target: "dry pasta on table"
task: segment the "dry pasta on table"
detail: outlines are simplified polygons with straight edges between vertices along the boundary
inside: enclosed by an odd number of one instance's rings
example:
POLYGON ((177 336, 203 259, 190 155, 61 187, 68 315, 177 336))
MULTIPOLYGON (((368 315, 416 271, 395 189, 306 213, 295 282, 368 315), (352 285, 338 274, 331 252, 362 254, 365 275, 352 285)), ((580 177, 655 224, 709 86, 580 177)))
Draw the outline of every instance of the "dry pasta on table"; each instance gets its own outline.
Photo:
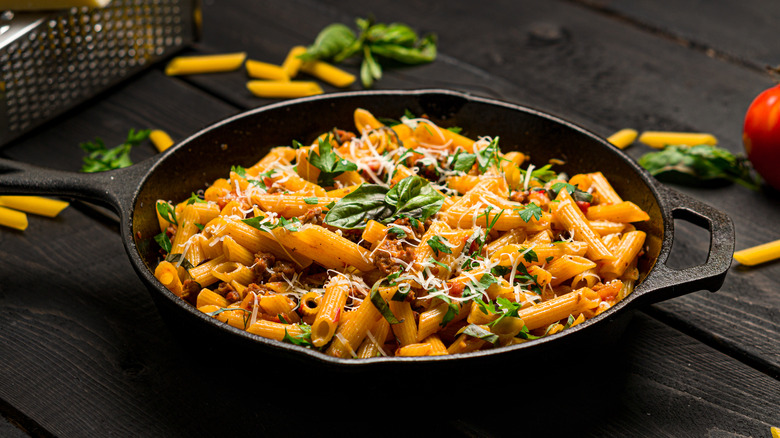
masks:
POLYGON ((557 333, 596 316, 630 294, 637 280, 637 260, 644 255, 646 234, 634 225, 650 218, 640 207, 621 198, 600 170, 569 176, 548 165, 535 167, 521 151, 502 151, 499 137, 470 138, 423 117, 406 116, 388 125, 363 108, 354 112, 354 128, 324 132, 308 145, 291 139, 291 146, 275 147, 249 167, 233 166, 230 172, 200 193, 183 200, 159 200, 156 205, 161 233, 155 237, 163 256, 155 274, 167 288, 208 315, 253 334, 314 349, 331 356, 348 358, 456 354, 511 345, 557 333))

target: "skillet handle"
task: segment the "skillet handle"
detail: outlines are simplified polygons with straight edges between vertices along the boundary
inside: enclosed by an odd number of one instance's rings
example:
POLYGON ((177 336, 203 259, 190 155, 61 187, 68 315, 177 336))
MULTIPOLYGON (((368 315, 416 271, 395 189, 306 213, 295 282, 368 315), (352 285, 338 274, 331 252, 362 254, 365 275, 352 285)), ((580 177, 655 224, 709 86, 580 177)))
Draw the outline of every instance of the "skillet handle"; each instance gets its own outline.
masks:
POLYGON ((685 220, 710 232, 710 246, 705 264, 677 270, 666 265, 669 251, 659 257, 652 272, 637 288, 638 296, 643 302, 652 303, 680 296, 689 292, 706 289, 712 292, 717 291, 722 285, 732 262, 735 244, 735 234, 732 220, 728 215, 702 202, 664 186, 663 200, 671 210, 673 218, 685 220))
POLYGON ((126 168, 96 173, 81 173, 50 169, 8 159, 0 158, 0 194, 11 195, 34 195, 63 197, 84 200, 113 210, 118 213, 130 211, 134 194, 146 173, 157 160, 152 158, 126 168))

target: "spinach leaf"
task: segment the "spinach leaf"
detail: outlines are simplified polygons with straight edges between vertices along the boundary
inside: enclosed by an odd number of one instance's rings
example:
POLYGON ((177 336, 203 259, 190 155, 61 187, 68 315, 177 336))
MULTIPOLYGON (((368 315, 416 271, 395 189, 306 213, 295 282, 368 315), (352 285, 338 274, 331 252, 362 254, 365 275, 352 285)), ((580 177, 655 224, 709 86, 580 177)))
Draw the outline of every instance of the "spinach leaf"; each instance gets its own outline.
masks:
POLYGON ((725 181, 734 182, 753 190, 759 190, 760 186, 759 180, 755 177, 750 166, 744 157, 734 155, 727 150, 711 145, 702 144, 693 146, 671 145, 660 151, 646 154, 639 159, 638 163, 659 180, 693 185, 725 181))

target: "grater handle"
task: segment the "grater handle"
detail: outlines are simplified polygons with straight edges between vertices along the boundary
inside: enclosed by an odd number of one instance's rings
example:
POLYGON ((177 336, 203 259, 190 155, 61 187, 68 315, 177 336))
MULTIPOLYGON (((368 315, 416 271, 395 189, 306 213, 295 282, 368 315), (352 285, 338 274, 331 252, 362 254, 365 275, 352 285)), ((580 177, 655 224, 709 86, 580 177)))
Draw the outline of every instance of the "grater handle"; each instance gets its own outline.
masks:
POLYGON ((122 216, 132 210, 133 197, 151 167, 157 161, 154 157, 130 167, 97 173, 82 173, 50 169, 0 157, 0 194, 11 195, 36 195, 72 198, 87 201, 113 210, 122 216))

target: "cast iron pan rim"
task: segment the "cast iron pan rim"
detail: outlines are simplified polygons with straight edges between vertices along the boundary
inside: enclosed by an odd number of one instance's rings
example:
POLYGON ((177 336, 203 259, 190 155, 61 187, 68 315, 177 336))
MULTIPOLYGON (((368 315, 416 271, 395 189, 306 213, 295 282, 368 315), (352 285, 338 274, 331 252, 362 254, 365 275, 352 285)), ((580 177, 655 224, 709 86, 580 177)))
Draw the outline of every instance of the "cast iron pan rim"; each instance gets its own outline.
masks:
POLYGON ((506 353, 548 343, 587 329, 592 325, 609 318, 630 304, 638 289, 641 293, 643 283, 639 284, 634 292, 611 308, 591 319, 554 335, 523 343, 501 348, 476 351, 454 355, 415 357, 379 357, 359 360, 332 357, 318 351, 258 336, 223 323, 201 312, 175 295, 159 283, 142 259, 132 236, 132 210, 149 177, 168 156, 183 148, 206 133, 241 119, 276 109, 317 101, 337 101, 343 98, 369 96, 407 96, 444 95, 462 98, 466 101, 498 106, 544 118, 576 131, 603 145, 605 149, 628 164, 651 191, 660 209, 664 226, 664 235, 659 255, 648 275, 652 272, 655 266, 669 252, 672 238, 669 225, 673 218, 659 191, 659 184, 642 168, 635 161, 594 133, 574 123, 530 107, 445 89, 420 89, 416 90, 374 90, 333 93, 296 99, 275 103, 245 111, 215 123, 195 133, 159 156, 148 170, 133 195, 131 210, 127 212, 124 240, 134 268, 145 281, 168 300, 189 314, 222 330, 226 330, 249 341, 262 343, 270 349, 287 351, 296 354, 303 354, 329 365, 361 367, 382 363, 405 363, 436 362, 472 359, 506 353))

